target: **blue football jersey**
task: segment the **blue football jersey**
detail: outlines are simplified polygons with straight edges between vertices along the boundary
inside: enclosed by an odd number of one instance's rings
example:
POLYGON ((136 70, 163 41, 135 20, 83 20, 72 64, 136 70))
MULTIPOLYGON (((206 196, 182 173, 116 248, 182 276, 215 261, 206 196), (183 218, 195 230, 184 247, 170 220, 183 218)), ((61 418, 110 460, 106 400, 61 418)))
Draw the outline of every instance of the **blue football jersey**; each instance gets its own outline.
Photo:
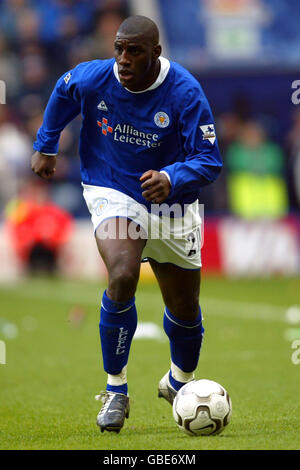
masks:
POLYGON ((81 179, 83 183, 91 185, 109 187, 123 192, 149 208, 151 204, 142 197, 140 177, 147 170, 165 171, 169 176, 171 184, 171 190, 166 202, 170 204, 175 203, 191 203, 198 198, 201 187, 214 181, 220 172, 222 164, 215 133, 213 117, 208 102, 198 81, 185 68, 175 63, 161 57, 162 70, 157 84, 142 92, 132 92, 123 87, 119 81, 115 59, 93 61, 82 63, 62 76, 57 82, 46 108, 43 123, 38 131, 34 149, 45 154, 57 154, 60 134, 65 126, 80 113, 83 117, 80 138, 81 179))

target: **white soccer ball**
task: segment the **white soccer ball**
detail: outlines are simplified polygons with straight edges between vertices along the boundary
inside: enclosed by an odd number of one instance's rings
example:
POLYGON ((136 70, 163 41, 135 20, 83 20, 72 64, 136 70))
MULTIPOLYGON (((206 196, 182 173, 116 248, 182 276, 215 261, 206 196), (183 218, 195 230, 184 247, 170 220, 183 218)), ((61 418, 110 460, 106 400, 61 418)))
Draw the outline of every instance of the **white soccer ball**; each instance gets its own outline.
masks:
POLYGON ((230 421, 232 410, 231 400, 226 390, 219 383, 209 380, 204 379, 190 382, 183 386, 178 392, 173 403, 173 416, 179 428, 183 431, 190 435, 206 435, 217 434, 223 431, 230 421))

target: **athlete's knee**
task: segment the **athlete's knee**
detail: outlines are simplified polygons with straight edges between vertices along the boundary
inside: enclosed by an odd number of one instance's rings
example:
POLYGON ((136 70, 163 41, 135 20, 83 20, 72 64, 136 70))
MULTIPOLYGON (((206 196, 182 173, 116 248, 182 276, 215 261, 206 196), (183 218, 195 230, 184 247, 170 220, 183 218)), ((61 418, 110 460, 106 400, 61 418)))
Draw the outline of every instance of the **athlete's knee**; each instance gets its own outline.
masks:
POLYGON ((126 301, 131 299, 135 294, 136 289, 139 277, 139 270, 137 267, 119 266, 112 270, 109 274, 108 293, 113 300, 118 301, 126 301))
POLYGON ((193 321, 198 317, 199 313, 199 299, 197 295, 187 298, 174 296, 167 306, 174 316, 182 320, 193 321))

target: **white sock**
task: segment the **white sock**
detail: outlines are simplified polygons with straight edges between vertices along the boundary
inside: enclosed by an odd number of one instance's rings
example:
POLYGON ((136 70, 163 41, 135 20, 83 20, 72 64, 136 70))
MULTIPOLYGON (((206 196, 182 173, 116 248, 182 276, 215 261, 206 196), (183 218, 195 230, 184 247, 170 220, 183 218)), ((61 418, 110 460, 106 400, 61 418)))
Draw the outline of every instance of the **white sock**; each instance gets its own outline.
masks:
POLYGON ((114 386, 119 386, 127 383, 127 365, 125 365, 120 373, 121 374, 114 375, 108 374, 107 384, 114 386))
POLYGON ((188 382, 194 379, 194 372, 184 372, 171 361, 171 372, 172 376, 176 381, 184 383, 188 382))

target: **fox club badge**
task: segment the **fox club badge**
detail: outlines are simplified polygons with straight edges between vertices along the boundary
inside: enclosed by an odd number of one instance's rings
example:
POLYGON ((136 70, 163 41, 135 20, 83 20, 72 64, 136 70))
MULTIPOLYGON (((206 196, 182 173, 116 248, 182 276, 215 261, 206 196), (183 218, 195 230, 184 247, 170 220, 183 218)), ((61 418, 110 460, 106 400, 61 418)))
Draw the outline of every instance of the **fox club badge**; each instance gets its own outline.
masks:
POLYGON ((157 112, 154 117, 154 121, 157 126, 162 128, 166 128, 169 125, 170 121, 169 117, 165 112, 159 111, 161 112, 157 112))
POLYGON ((103 213, 106 208, 108 204, 108 200, 105 198, 100 198, 96 201, 95 206, 95 211, 97 216, 99 216, 103 213))

